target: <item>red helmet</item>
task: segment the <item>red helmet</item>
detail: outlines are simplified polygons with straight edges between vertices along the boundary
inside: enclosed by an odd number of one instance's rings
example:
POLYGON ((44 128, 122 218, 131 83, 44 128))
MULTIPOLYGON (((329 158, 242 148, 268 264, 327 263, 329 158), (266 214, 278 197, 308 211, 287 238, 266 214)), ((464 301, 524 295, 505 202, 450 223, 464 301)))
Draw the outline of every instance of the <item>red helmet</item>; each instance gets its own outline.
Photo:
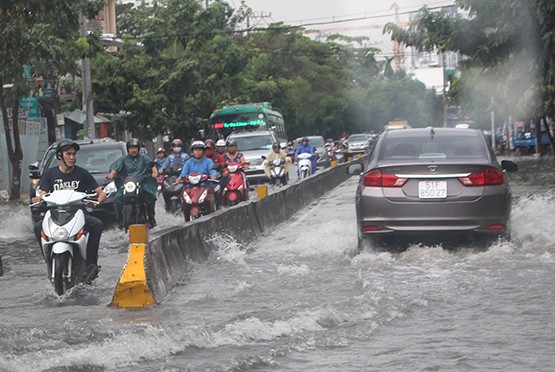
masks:
POLYGON ((207 139, 205 143, 207 149, 208 148, 214 149, 215 147, 215 142, 211 139, 207 139))

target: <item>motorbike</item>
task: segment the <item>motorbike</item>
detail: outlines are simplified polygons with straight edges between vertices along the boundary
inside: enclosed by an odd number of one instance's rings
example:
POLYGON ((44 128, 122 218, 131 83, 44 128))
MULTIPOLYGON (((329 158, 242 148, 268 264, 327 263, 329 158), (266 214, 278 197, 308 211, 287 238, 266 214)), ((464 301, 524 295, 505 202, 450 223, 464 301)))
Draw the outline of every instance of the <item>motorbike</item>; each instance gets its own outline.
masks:
POLYGON ((309 153, 300 153, 302 154, 298 154, 298 170, 299 178, 302 179, 309 177, 312 173, 312 159, 313 155, 309 153))
POLYGON ((145 177, 138 179, 132 176, 127 176, 124 180, 122 186, 123 194, 121 220, 121 226, 126 232, 131 224, 146 224, 147 220, 147 208, 145 196, 141 183, 145 177))
MULTIPOLYGON (((169 203, 169 212, 174 214, 178 214, 181 210, 180 198, 184 185, 184 184, 180 182, 176 183, 177 178, 181 175, 181 168, 170 167, 164 176, 164 180, 162 186, 162 194, 166 203, 169 203)), ((167 210, 168 208, 167 204, 166 206, 167 210)))
POLYGON ((209 182, 218 185, 219 181, 210 179, 207 175, 200 173, 191 173, 182 180, 182 184, 183 188, 181 201, 182 203, 182 209, 184 216, 186 222, 214 212, 207 198, 209 190, 207 186, 202 184, 209 182))
MULTIPOLYGON (((87 245, 89 234, 85 229, 85 215, 83 210, 86 203, 98 203, 93 199, 97 194, 89 194, 72 190, 57 190, 44 196, 42 201, 31 205, 45 204, 48 209, 43 219, 41 233, 41 249, 47 268, 48 277, 53 285, 56 293, 60 296, 73 287, 80 283, 92 278, 85 278, 87 250, 87 245)), ((111 186, 115 191, 115 185, 108 185, 105 189, 111 186)))
POLYGON ((285 161, 276 157, 275 159, 269 162, 270 170, 270 181, 272 185, 277 186, 282 186, 287 184, 287 175, 285 167, 285 161))
POLYGON ((230 180, 227 185, 223 188, 222 193, 222 201, 224 206, 230 206, 237 205, 239 202, 248 200, 248 188, 245 176, 243 170, 243 166, 241 163, 233 162, 228 163, 226 168, 229 173, 230 180))

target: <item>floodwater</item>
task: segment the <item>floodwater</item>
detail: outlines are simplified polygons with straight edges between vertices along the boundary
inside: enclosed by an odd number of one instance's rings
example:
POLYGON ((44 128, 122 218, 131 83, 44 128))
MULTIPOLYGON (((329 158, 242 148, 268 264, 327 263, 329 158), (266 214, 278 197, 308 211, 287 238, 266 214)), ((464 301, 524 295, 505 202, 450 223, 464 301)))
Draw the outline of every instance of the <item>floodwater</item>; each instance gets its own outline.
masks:
MULTIPOLYGON (((78 287, 59 299, 46 278, 44 264, 32 236, 30 218, 25 208, 0 208, 0 248, 5 274, 0 279, 0 371, 124 371, 334 371, 465 370, 551 371, 555 362, 555 269, 555 225, 550 221, 555 214, 555 161, 517 158, 521 171, 510 176, 513 191, 512 242, 497 242, 484 251, 467 247, 446 251, 440 246, 412 246, 406 252, 393 254, 368 250, 355 256, 356 238, 354 203, 355 177, 248 246, 237 244, 232 237, 213 234, 221 246, 207 261, 196 263, 180 284, 158 305, 140 311, 107 308, 126 258, 126 235, 113 229, 104 233, 101 244, 101 274, 92 286, 78 287)), ((159 226, 182 223, 158 209, 159 226)))

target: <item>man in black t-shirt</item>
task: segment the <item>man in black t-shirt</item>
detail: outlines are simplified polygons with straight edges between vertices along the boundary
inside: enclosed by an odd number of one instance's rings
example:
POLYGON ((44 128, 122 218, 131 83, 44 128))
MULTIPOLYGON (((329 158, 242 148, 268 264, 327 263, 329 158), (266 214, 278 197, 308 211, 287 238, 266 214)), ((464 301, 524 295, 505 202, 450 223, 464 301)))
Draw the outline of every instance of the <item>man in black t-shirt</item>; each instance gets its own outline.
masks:
MULTIPOLYGON (((32 199, 33 203, 39 202, 45 194, 57 190, 64 190, 66 189, 89 193, 95 191, 98 196, 98 204, 102 203, 106 199, 106 195, 102 189, 97 183, 93 176, 85 169, 75 165, 76 161, 76 154, 80 147, 77 143, 67 139, 61 141, 56 148, 56 156, 60 161, 60 165, 45 170, 41 178, 39 186, 40 195, 32 199)), ((103 224, 101 220, 89 214, 85 213, 85 227, 89 234, 87 246, 86 268, 85 277, 91 280, 96 277, 100 269, 98 265, 98 254, 99 244, 103 228, 103 224)), ((42 219, 34 225, 34 231, 40 246, 41 240, 42 219)), ((92 203, 87 206, 94 207, 92 203)))

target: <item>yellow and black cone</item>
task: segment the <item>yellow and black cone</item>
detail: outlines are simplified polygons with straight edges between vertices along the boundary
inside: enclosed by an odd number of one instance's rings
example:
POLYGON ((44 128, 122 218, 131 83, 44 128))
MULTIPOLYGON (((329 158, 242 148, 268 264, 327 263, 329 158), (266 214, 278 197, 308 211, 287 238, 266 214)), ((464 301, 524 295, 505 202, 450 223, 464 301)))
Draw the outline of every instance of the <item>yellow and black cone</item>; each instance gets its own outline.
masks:
POLYGON ((131 225, 129 228, 129 250, 128 259, 115 290, 112 301, 108 306, 118 308, 138 308, 145 307, 156 302, 154 298, 147 282, 145 266, 145 252, 148 241, 148 230, 146 225, 131 225))

